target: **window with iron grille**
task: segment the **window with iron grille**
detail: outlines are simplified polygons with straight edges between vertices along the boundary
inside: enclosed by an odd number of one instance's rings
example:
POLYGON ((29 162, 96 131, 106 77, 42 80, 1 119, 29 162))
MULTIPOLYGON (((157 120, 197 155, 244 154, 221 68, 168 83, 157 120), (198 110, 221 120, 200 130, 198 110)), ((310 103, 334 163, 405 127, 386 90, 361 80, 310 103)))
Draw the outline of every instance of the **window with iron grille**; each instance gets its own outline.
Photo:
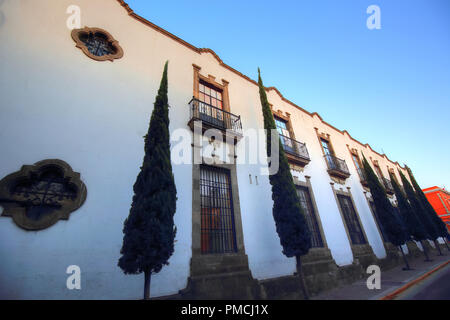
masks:
POLYGON ((230 174, 230 170, 204 165, 200 165, 200 186, 201 208, 201 250, 202 254, 232 253, 237 251, 234 220, 234 215, 230 174))
POLYGON ((299 197, 301 206, 303 210, 309 229, 311 233, 312 247, 323 247, 323 242, 318 223, 314 209, 309 191, 310 190, 306 187, 297 186, 297 193, 299 197))
POLYGON ((338 194, 337 196, 339 201, 339 204, 341 208, 350 238, 353 245, 361 244, 365 244, 367 243, 365 238, 355 210, 352 202, 351 197, 338 194))
POLYGON ((374 201, 369 201, 370 207, 371 210, 375 218, 377 224, 379 228, 384 242, 388 242, 389 241, 385 230, 377 213, 376 208, 374 201))

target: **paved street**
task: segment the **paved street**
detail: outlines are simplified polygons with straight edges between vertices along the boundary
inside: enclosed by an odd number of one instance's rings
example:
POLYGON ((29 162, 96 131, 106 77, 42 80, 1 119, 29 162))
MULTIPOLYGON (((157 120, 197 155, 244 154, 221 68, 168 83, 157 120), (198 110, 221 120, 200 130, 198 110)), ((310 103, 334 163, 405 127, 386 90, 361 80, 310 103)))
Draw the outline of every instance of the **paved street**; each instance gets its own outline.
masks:
MULTIPOLYGON (((368 290, 366 283, 366 279, 361 280, 354 283, 337 288, 331 290, 312 297, 313 300, 377 300, 384 297, 437 267, 450 260, 450 253, 447 251, 444 256, 432 255, 432 262, 424 262, 423 256, 409 261, 413 270, 407 271, 403 271, 401 266, 382 272, 381 277, 381 289, 368 290)), ((410 288, 397 297, 399 299, 429 299, 433 300, 446 299, 450 299, 450 264, 434 273, 419 283, 410 288)))
POLYGON ((434 273, 422 281, 408 289, 396 298, 396 300, 450 300, 450 263, 447 266, 440 270, 434 273))

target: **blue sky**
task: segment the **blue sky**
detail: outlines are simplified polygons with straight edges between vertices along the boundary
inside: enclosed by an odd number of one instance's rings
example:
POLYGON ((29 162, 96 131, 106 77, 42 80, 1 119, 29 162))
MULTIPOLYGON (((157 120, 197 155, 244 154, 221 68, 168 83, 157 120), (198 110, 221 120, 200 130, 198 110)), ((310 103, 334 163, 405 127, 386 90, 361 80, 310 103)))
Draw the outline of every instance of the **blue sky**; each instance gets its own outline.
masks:
POLYGON ((436 185, 450 189, 450 171, 447 164, 450 158, 449 130, 450 116, 450 1, 446 0, 347 0, 343 1, 323 0, 256 1, 252 0, 204 1, 168 0, 162 1, 128 0, 129 5, 138 14, 195 46, 213 49, 224 62, 253 79, 257 79, 257 66, 261 68, 265 86, 276 86, 286 98, 312 112, 318 112, 324 120, 342 130, 346 129, 356 139, 387 155, 392 160, 409 165, 422 188, 436 185), (369 30, 366 26, 368 5, 377 4, 381 10, 381 30, 369 30))

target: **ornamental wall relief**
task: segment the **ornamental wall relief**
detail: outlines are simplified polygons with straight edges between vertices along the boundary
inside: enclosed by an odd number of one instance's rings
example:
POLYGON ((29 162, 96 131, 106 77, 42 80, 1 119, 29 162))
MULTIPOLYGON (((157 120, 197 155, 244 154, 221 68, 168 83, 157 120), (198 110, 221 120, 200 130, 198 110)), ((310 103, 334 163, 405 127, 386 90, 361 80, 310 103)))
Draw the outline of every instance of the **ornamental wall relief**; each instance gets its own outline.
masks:
POLYGON ((55 159, 39 161, 33 165, 26 165, 22 166, 21 170, 4 177, 0 182, 0 206, 4 207, 1 216, 11 217, 16 224, 20 227, 27 230, 41 230, 50 227, 61 219, 68 220, 71 213, 82 206, 87 196, 87 190, 85 184, 81 181, 79 173, 73 171, 71 167, 64 161, 55 159))

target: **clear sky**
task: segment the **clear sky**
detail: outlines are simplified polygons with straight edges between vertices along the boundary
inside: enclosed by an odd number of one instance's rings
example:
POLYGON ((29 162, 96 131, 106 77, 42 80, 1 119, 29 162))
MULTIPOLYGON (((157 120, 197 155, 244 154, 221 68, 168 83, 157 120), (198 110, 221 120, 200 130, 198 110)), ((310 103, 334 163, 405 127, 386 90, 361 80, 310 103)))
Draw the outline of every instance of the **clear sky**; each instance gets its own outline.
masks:
POLYGON ((392 160, 409 165, 422 188, 436 185, 450 189, 450 142, 449 135, 450 113, 450 0, 296 0, 260 1, 248 0, 208 1, 166 0, 162 1, 128 0, 130 7, 138 14, 195 46, 213 49, 225 63, 253 79, 257 79, 257 66, 261 68, 265 86, 276 86, 286 98, 312 112, 318 112, 324 120, 342 130, 346 129, 356 140, 370 144, 373 149, 388 156, 392 160), (381 11, 381 30, 369 30, 366 25, 368 6, 377 4, 381 11))

